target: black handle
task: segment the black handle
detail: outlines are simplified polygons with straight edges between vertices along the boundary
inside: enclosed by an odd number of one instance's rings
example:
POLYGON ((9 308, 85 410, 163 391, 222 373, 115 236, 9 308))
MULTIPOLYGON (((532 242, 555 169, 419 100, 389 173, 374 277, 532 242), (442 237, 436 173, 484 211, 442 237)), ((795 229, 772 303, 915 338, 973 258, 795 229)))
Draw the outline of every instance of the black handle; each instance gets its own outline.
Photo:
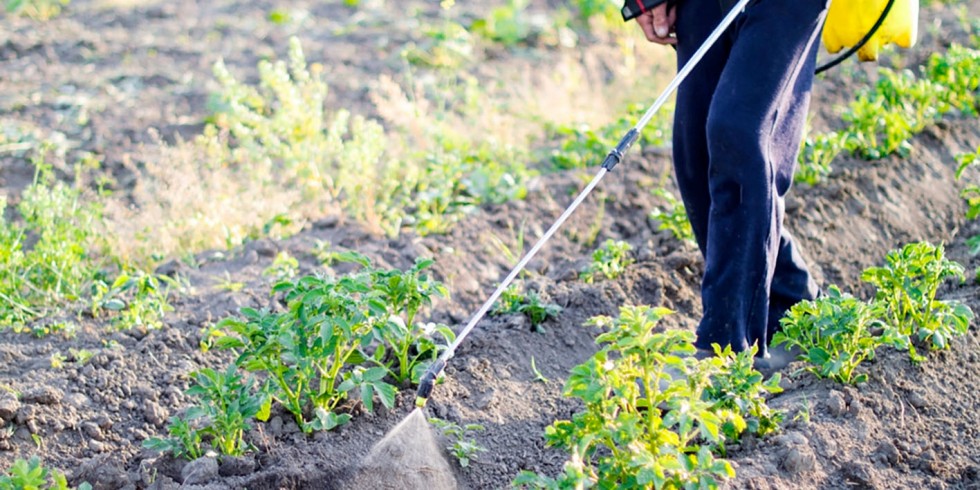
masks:
POLYGON ((639 138, 639 132, 635 127, 630 129, 617 145, 606 157, 602 165, 607 171, 612 171, 615 166, 620 163, 628 150, 639 138))
POLYGON ((421 378, 417 391, 415 404, 419 409, 424 407, 431 393, 438 376, 442 372, 446 365, 446 360, 439 358, 428 368, 421 378))

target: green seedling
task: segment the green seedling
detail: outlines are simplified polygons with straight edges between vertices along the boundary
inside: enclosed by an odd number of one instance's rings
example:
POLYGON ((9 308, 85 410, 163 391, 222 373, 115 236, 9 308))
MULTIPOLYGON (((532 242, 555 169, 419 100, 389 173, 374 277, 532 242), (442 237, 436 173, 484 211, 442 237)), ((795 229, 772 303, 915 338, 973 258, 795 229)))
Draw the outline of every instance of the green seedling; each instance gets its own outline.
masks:
MULTIPOLYGON (((967 207, 966 218, 969 220, 977 219, 980 215, 980 185, 973 183, 966 186, 961 192, 961 197, 966 201, 967 207)), ((975 153, 967 153, 957 156, 956 159, 959 165, 956 172, 956 179, 960 180, 964 174, 967 168, 980 164, 980 147, 975 153)), ((976 255, 980 254, 980 234, 972 237, 967 238, 966 242, 972 255, 976 255)))
POLYGON ((831 164, 836 157, 844 150, 847 137, 845 133, 835 131, 806 138, 798 158, 798 167, 794 175, 795 182, 814 186, 827 177, 832 170, 831 164))
POLYGON ((8 13, 19 14, 40 21, 46 21, 60 14, 63 8, 70 4, 70 0, 5 0, 5 8, 8 13))
POLYGON ((467 468, 472 460, 476 459, 478 453, 487 451, 487 449, 477 443, 474 436, 476 432, 485 430, 484 426, 477 424, 468 424, 461 426, 452 422, 433 417, 429 419, 429 422, 439 429, 443 436, 447 438, 450 443, 446 448, 457 460, 462 468, 467 468))
POLYGON ((52 369, 59 369, 63 367, 67 357, 59 351, 56 351, 50 355, 50 365, 52 369))
MULTIPOLYGON (((33 456, 28 460, 16 459, 7 471, 0 472, 0 490, 70 490, 64 474, 56 469, 43 466, 38 456, 33 456)), ((76 490, 91 490, 92 486, 87 483, 81 483, 76 490)))
POLYGON ((198 400, 198 404, 189 408, 183 417, 172 419, 168 429, 172 437, 166 441, 156 438, 145 441, 144 446, 153 449, 172 452, 177 458, 183 456, 192 459, 200 456, 204 440, 220 454, 231 456, 240 456, 250 448, 243 435, 251 428, 250 420, 257 417, 261 420, 268 419, 271 399, 255 392, 253 381, 242 376, 234 365, 229 365, 223 373, 208 368, 192 373, 193 384, 185 393, 198 400))
POLYGON ((943 245, 935 246, 925 242, 910 243, 901 249, 888 252, 885 266, 866 269, 862 274, 862 280, 876 287, 875 303, 882 310, 887 325, 894 330, 894 337, 899 340, 895 347, 908 348, 911 359, 917 362, 924 358, 916 353, 915 343, 924 343, 932 349, 946 349, 953 337, 966 334, 973 316, 972 310, 961 302, 936 299, 939 288, 946 279, 954 277, 964 281, 964 269, 960 264, 945 258, 943 245))
POLYGON ((562 309, 559 305, 552 303, 544 303, 537 292, 531 291, 525 294, 521 292, 522 285, 514 283, 504 291, 492 311, 492 315, 498 315, 518 313, 526 316, 535 329, 547 320, 555 317, 561 313, 562 309))
POLYGON ((605 242, 602 247, 595 250, 592 255, 592 261, 580 275, 585 282, 590 284, 594 282, 598 279, 616 279, 625 271, 626 267, 634 262, 628 253, 633 249, 630 245, 624 241, 615 241, 610 239, 605 242))
POLYGON ((654 195, 664 199, 666 205, 662 208, 656 208, 650 213, 650 218, 658 222, 658 229, 662 231, 665 230, 670 231, 678 240, 693 241, 694 236, 692 227, 688 218, 684 204, 675 198, 670 192, 663 188, 659 188, 653 191, 654 195))
POLYGON ((290 255, 288 251, 280 251, 276 256, 272 264, 263 271, 263 275, 271 278, 276 282, 287 280, 297 276, 299 269, 299 264, 298 260, 290 255))
POLYGON ((222 279, 216 286, 219 290, 231 292, 239 292, 244 288, 245 284, 239 281, 235 281, 231 278, 230 274, 226 271, 222 279))
POLYGON ((534 28, 526 11, 528 4, 528 0, 509 0, 506 4, 492 9, 487 16, 474 22, 470 27, 471 31, 490 41, 496 42, 508 47, 526 43, 534 33, 534 28))
POLYGON ((867 375, 856 370, 864 361, 874 359, 876 348, 885 341, 881 337, 874 335, 873 331, 881 327, 872 306, 840 291, 836 286, 831 286, 826 297, 811 301, 804 301, 794 306, 781 321, 782 329, 773 336, 773 346, 783 345, 801 348, 800 359, 809 362, 807 370, 821 377, 828 377, 845 384, 856 384, 866 381, 867 375))
POLYGON ((544 303, 536 291, 529 291, 525 297, 521 305, 517 307, 517 312, 525 315, 529 320, 532 326, 536 328, 550 318, 556 317, 561 313, 562 309, 559 305, 552 303, 544 303))
POLYGON ((142 442, 142 446, 150 450, 169 453, 175 458, 181 458, 189 460, 194 460, 204 455, 204 448, 201 433, 196 429, 184 418, 175 416, 170 418, 167 428, 170 438, 150 438, 142 442))
POLYGON ((531 367, 532 371, 535 376, 535 380, 542 383, 547 384, 551 381, 541 373, 536 366, 534 357, 532 355, 531 360, 531 367))
POLYGON ((69 353, 75 362, 81 365, 85 365, 95 355, 92 351, 85 349, 79 349, 69 348, 69 353))
POLYGON ((168 276, 144 273, 139 270, 132 273, 122 273, 111 283, 98 279, 92 283, 92 303, 91 312, 93 316, 98 316, 104 312, 109 312, 114 326, 122 331, 134 328, 155 329, 162 327, 162 320, 165 314, 173 309, 169 302, 169 292, 177 283, 168 276))

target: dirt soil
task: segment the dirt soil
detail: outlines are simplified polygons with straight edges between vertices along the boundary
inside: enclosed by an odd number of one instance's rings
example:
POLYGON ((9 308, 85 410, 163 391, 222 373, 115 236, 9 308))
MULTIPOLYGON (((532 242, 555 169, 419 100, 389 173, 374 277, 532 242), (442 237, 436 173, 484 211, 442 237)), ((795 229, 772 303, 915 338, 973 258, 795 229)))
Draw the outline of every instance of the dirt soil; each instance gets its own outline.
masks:
MULTIPOLYGON (((355 484, 358 468, 373 446, 410 413, 414 394, 404 390, 395 409, 370 414, 353 405, 354 420, 339 430, 306 436, 281 409, 247 435, 258 451, 240 458, 203 458, 188 464, 140 448, 143 439, 164 435, 167 419, 187 406, 188 373, 205 366, 223 366, 231 359, 227 353, 201 351, 202 330, 243 306, 276 307, 263 271, 281 249, 300 259, 301 273, 325 272, 311 252, 318 239, 366 254, 381 266, 409 267, 417 256, 436 258, 435 274, 451 288, 452 299, 435 304, 431 319, 460 327, 512 265, 490 238, 516 248, 517 230, 525 229, 529 243, 548 227, 593 172, 588 169, 538 177, 525 201, 483 208, 464 219, 445 236, 385 238, 328 218, 283 241, 258 240, 231 251, 198 254, 192 267, 185 261, 166 262, 158 271, 184 277, 192 288, 177 299, 163 330, 106 333, 106 326, 87 319, 75 339, 0 333, 0 468, 37 453, 49 464, 66 470, 73 485, 87 480, 97 488, 347 488, 355 484), (80 362, 70 349, 87 349, 96 354, 86 363, 80 362), (55 352, 68 356, 61 369, 50 366, 55 352), (245 283, 237 293, 220 286, 229 281, 245 283)), ((616 169, 530 265, 527 285, 564 309, 537 332, 518 315, 487 318, 471 335, 446 370, 447 382, 436 387, 425 413, 458 423, 483 424, 476 440, 487 449, 465 470, 447 456, 459 488, 503 488, 523 469, 557 474, 566 456, 544 446, 543 429, 555 420, 570 417, 579 406, 560 395, 567 372, 595 352, 594 332, 581 325, 594 314, 614 314, 622 304, 662 305, 677 311, 663 322, 666 328, 694 329, 700 313, 698 286, 703 264, 696 247, 657 230, 647 214, 662 202, 650 192, 669 176, 669 151, 657 150, 633 157, 616 169), (637 260, 618 280, 585 284, 577 278, 595 244, 610 237, 630 242, 637 260), (549 382, 538 381, 531 360, 549 382)), ((208 69, 217 52, 243 71, 284 46, 289 29, 270 29, 261 21, 272 2, 175 2, 128 5, 74 1, 68 14, 41 26, 6 17, 0 39, 0 111, 6 121, 29 122, 46 134, 63 133, 73 152, 92 151, 119 167, 120 186, 126 187, 127 162, 142 144, 156 144, 146 128, 157 128, 166 139, 195 134, 206 111, 208 69), (86 111, 87 124, 77 124, 80 111, 86 111)), ((976 329, 920 366, 911 366, 905 353, 887 352, 865 368, 871 380, 855 389, 812 377, 792 365, 783 372, 785 391, 770 402, 788 413, 782 434, 761 440, 749 438, 728 453, 739 476, 728 484, 734 488, 980 488, 980 337, 976 329)), ((974 272, 980 261, 969 255, 963 239, 980 232, 978 222, 966 223, 953 156, 980 147, 980 125, 974 120, 952 118, 916 137, 912 156, 869 162, 841 157, 826 185, 794 188, 787 203, 787 220, 819 280, 867 296, 858 279, 862 269, 880 263, 887 251, 917 239, 947 243, 948 254, 974 272)), ((369 32, 337 33, 352 12, 327 2, 295 2, 318 19, 334 19, 310 40, 309 59, 330 60, 329 80, 339 101, 366 105, 364 80, 391 68, 392 59, 362 53, 369 32)), ((840 71, 816 83, 814 127, 836 126, 836 107, 853 95, 840 71)), ((30 181, 29 168, 21 156, 0 154, 0 185, 12 193, 30 181)), ((945 287, 943 294, 980 310, 980 287, 973 282, 945 287)), ((393 20, 361 21, 368 29, 391 30, 391 44, 412 34, 393 20)), ((927 32, 919 49, 930 50, 951 41, 927 32)), ((953 24, 953 13, 929 9, 922 16, 953 24)), ((311 32, 308 23, 289 28, 311 32)), ((368 44, 376 55, 387 48, 368 44)))

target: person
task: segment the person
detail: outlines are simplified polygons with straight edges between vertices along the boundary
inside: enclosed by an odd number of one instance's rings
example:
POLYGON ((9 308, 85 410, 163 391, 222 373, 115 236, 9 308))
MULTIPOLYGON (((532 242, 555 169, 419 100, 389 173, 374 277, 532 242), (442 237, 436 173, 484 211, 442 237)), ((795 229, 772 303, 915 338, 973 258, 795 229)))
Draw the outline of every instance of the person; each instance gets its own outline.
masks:
MULTIPOLYGON (((759 368, 772 368, 791 359, 769 359, 768 346, 785 312, 797 302, 816 298, 819 291, 789 231, 784 226, 784 198, 791 185, 809 104, 820 35, 828 4, 827 0, 754 0, 745 9, 678 88, 673 128, 673 154, 675 178, 705 264, 701 287, 703 315, 698 326, 696 344, 700 358, 712 354, 712 343, 740 352, 757 345, 756 361, 759 368)), ((678 66, 683 66, 707 38, 735 2, 722 0, 680 0, 661 4, 636 18, 649 42, 675 46, 678 66)))

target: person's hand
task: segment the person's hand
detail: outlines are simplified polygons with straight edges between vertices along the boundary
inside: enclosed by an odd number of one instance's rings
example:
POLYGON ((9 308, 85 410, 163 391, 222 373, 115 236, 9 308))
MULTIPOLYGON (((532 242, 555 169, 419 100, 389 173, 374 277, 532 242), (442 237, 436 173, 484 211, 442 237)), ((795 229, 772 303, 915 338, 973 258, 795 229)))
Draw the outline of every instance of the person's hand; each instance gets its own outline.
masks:
POLYGON ((677 43, 676 37, 672 36, 676 19, 676 9, 667 9, 667 1, 642 14, 636 19, 649 42, 667 45, 672 45, 677 43))

